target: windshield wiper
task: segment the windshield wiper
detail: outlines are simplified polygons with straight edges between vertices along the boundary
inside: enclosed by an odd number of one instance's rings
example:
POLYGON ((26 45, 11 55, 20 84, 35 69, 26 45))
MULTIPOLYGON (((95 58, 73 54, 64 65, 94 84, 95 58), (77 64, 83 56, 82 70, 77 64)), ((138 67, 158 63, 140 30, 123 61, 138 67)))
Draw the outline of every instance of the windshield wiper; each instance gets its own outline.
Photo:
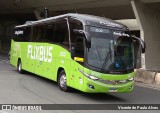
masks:
POLYGON ((101 62, 101 60, 102 60, 98 50, 96 45, 96 50, 99 58, 101 62))
POLYGON ((110 44, 109 46, 109 52, 107 52, 104 62, 102 65, 101 72, 103 71, 106 65, 111 57, 111 53, 112 55, 111 50, 110 44))

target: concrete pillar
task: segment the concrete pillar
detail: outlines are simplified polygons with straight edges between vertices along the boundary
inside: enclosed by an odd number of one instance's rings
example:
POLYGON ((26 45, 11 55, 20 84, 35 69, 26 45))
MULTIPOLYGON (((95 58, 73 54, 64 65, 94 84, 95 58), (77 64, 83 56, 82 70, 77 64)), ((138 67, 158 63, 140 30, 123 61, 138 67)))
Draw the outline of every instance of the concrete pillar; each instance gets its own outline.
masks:
POLYGON ((144 54, 142 54, 142 64, 143 68, 145 68, 153 70, 160 70, 160 13, 156 10, 146 4, 143 3, 139 0, 132 0, 131 3, 133 10, 139 25, 141 30, 141 37, 146 43, 146 53, 144 54))

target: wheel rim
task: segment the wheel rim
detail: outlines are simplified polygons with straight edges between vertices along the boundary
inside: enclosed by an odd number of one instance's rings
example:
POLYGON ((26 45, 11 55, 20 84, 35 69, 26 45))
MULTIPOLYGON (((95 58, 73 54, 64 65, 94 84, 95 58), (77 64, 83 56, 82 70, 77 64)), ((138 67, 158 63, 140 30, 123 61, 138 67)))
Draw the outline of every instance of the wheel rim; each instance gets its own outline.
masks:
POLYGON ((60 81, 60 87, 65 88, 66 86, 66 77, 64 73, 62 76, 61 74, 60 81))

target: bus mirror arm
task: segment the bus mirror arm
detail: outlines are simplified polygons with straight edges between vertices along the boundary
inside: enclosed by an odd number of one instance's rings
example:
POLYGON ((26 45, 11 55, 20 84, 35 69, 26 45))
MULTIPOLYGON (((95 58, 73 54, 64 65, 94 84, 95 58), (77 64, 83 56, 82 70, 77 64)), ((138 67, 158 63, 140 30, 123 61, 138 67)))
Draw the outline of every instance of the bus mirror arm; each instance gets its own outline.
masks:
POLYGON ((85 35, 86 44, 87 48, 90 48, 91 46, 91 38, 88 32, 87 32, 83 30, 81 30, 73 29, 73 32, 78 34, 85 35))
POLYGON ((141 45, 142 53, 145 53, 146 45, 144 41, 138 37, 137 37, 133 35, 132 38, 134 40, 138 41, 141 45))

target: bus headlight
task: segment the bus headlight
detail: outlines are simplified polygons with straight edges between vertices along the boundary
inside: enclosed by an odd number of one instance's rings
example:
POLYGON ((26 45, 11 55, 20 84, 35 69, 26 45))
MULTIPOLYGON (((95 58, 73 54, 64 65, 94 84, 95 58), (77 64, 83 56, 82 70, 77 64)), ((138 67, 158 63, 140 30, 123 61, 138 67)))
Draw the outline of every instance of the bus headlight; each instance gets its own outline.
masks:
POLYGON ((82 74, 89 78, 93 80, 97 80, 100 79, 92 75, 88 74, 83 71, 79 69, 78 69, 82 74))
POLYGON ((98 80, 98 78, 94 76, 90 75, 90 77, 89 75, 90 79, 94 80, 98 80))

